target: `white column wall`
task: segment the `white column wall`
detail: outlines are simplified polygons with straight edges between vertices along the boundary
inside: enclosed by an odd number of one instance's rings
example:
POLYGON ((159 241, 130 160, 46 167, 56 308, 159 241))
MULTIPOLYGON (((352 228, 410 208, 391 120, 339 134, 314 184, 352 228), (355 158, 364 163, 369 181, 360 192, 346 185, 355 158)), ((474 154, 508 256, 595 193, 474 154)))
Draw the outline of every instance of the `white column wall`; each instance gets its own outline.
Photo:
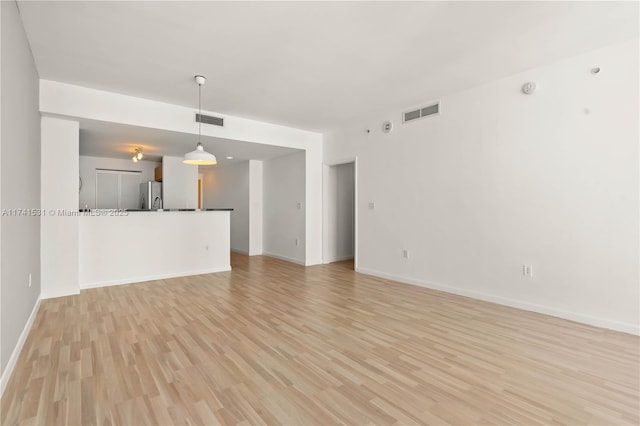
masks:
POLYGON ((305 264, 306 243, 305 238, 305 210, 305 186, 304 182, 305 170, 305 152, 301 152, 270 159, 264 162, 264 191, 263 254, 301 264, 305 264))
POLYGON ((249 252, 250 256, 263 254, 263 215, 264 211, 263 206, 263 161, 251 160, 249 162, 249 252))
POLYGON ((41 285, 42 297, 46 298, 79 293, 78 261, 78 219, 77 214, 79 199, 79 122, 51 117, 42 117, 41 127, 41 206, 44 214, 41 218, 41 285))
POLYGON ((322 203, 323 199, 322 192, 323 166, 323 143, 311 144, 305 149, 305 229, 306 233, 305 240, 305 265, 313 265, 322 263, 323 212, 322 203))

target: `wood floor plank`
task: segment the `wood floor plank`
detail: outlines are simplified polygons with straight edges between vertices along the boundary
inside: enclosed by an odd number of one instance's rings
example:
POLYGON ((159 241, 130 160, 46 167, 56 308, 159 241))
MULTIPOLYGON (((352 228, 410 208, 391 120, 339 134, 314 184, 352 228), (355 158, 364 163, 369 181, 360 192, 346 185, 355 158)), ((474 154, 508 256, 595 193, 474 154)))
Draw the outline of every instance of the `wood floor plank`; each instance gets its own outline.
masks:
POLYGON ((640 424, 640 341, 639 337, 355 273, 349 261, 307 268, 267 257, 232 254, 233 271, 86 290, 77 295, 43 301, 1 401, 0 424, 78 425, 209 424, 239 425, 494 424, 633 424, 640 424))

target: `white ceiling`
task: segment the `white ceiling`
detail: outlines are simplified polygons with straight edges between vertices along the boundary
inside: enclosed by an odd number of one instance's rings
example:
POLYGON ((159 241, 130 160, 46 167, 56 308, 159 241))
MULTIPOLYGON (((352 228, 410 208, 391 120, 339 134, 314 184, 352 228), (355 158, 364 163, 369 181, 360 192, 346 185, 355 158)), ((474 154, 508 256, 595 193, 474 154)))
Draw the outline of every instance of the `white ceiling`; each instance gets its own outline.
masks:
MULTIPOLYGON (((163 155, 176 156, 183 156, 186 152, 194 150, 197 142, 197 135, 163 130, 90 120, 80 120, 80 155, 128 159, 133 156, 136 147, 142 148, 145 160, 159 161, 163 155)), ((219 165, 223 165, 251 159, 262 160, 298 152, 296 149, 212 137, 202 136, 202 142, 205 149, 215 155, 219 165), (226 156, 233 156, 230 161, 226 156)))
POLYGON ((189 106, 196 104, 196 90, 191 77, 198 72, 210 78, 203 91, 203 109, 323 132, 360 118, 395 109, 399 111, 449 93, 614 42, 638 36, 638 4, 634 2, 186 2, 89 2, 23 1, 18 3, 41 78, 54 80, 189 106))

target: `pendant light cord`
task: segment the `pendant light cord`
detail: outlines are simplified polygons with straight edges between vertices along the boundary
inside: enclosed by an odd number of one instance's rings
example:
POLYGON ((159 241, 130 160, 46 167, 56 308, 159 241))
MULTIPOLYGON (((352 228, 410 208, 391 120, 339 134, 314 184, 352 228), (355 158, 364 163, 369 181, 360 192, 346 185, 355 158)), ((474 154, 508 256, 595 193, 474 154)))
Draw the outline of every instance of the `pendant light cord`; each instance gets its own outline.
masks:
POLYGON ((202 85, 200 84, 198 84, 199 100, 199 118, 198 122, 199 126, 199 134, 198 143, 201 143, 201 126, 202 122, 201 105, 201 89, 202 85))

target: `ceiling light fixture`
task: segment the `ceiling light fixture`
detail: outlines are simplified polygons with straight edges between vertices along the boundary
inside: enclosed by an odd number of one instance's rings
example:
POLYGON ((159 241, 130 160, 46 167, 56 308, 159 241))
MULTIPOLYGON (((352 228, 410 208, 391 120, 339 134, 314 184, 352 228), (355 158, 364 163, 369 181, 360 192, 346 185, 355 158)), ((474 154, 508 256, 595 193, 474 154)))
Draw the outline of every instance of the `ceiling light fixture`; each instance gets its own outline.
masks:
POLYGON ((140 148, 135 148, 135 152, 133 158, 132 156, 132 160, 135 164, 136 163, 140 160, 142 160, 143 156, 142 149, 140 148))
MULTIPOLYGON (((217 164, 216 157, 212 154, 205 151, 201 142, 201 120, 198 120, 198 142, 195 150, 184 155, 183 163, 194 165, 213 165, 217 164)), ((201 117, 201 87, 206 83, 206 77, 199 75, 193 77, 198 86, 198 116, 201 117)))
POLYGON ((233 157, 231 156, 227 156, 226 159, 233 159, 233 157))

